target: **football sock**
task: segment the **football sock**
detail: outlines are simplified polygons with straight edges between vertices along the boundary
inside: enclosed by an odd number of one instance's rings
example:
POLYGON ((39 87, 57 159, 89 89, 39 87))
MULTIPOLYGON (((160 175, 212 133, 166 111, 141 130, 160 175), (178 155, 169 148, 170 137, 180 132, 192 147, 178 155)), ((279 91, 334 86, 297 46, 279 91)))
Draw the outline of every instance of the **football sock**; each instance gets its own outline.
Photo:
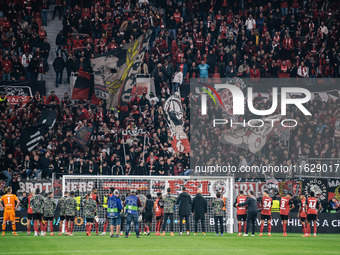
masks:
POLYGON ((260 233, 262 234, 263 233, 264 225, 265 224, 261 224, 260 229, 260 233))
POLYGON ((271 223, 268 223, 268 233, 271 233, 271 229, 272 227, 271 223))
POLYGON ((99 229, 98 231, 99 228, 97 220, 95 223, 96 234, 98 234, 98 233, 99 229))
POLYGON ((242 230, 242 226, 241 223, 238 223, 238 231, 240 234, 242 230))

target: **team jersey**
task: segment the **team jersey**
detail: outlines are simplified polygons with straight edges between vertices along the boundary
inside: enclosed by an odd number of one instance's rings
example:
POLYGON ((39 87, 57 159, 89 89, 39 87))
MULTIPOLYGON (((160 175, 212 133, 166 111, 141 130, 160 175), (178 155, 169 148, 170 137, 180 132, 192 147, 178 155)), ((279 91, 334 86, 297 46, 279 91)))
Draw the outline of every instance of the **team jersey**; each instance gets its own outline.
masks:
MULTIPOLYGON (((237 209, 237 215, 242 215, 246 214, 247 211, 246 206, 238 206, 236 207, 237 209)), ((245 196, 239 196, 238 198, 237 196, 236 203, 241 204, 239 203, 244 203, 247 199, 247 197, 245 196)))
POLYGON ((93 218, 95 217, 96 209, 96 203, 92 198, 88 198, 84 200, 84 214, 86 218, 93 218))
POLYGON ((142 205, 142 206, 137 209, 141 212, 144 210, 146 202, 147 199, 145 195, 141 194, 137 195, 138 199, 139 198, 142 205))
POLYGON ((224 212, 224 200, 221 198, 216 198, 212 203, 212 207, 214 215, 215 216, 223 216, 224 212))
POLYGON ((7 194, 3 196, 2 196, 0 201, 3 202, 5 209, 10 210, 16 209, 15 208, 15 201, 19 201, 17 197, 15 196, 17 195, 11 194, 7 194))
POLYGON ((44 205, 44 197, 43 199, 42 195, 38 194, 39 195, 35 195, 31 198, 31 202, 32 210, 33 214, 39 213, 39 214, 43 213, 44 205))
POLYGON ((307 217, 305 205, 306 205, 306 199, 304 199, 300 201, 300 205, 301 209, 300 213, 300 217, 304 217, 303 218, 307 217))
POLYGON ((97 207, 100 203, 100 202, 99 198, 97 194, 92 194, 92 198, 96 203, 97 207))
POLYGON ((290 200, 290 199, 286 197, 282 197, 280 203, 280 214, 283 215, 289 215, 290 209, 290 205, 294 203, 290 200))
POLYGON ((28 196, 28 208, 27 213, 29 214, 33 214, 33 210, 31 205, 31 201, 32 195, 28 196))
POLYGON ((163 211, 164 206, 164 202, 163 199, 156 199, 155 203, 154 204, 155 213, 156 217, 159 217, 164 215, 164 209, 163 211))
POLYGON ((75 198, 73 197, 67 197, 66 201, 65 202, 65 215, 68 216, 75 216, 77 211, 77 202, 75 198))
POLYGON ((55 199, 53 199, 49 197, 48 196, 45 200, 44 205, 44 217, 54 217, 54 213, 56 208, 56 204, 54 200, 55 199))
POLYGON ((151 199, 147 199, 145 208, 144 213, 148 215, 152 215, 153 213, 153 209, 154 203, 151 199))
POLYGON ((61 216, 65 216, 66 207, 65 206, 66 201, 67 197, 68 196, 66 196, 62 197, 60 200, 59 198, 58 206, 60 209, 60 214, 61 216))
POLYGON ((313 214, 317 215, 317 209, 319 206, 318 200, 316 198, 312 197, 311 197, 307 199, 307 205, 306 203, 307 210, 307 214, 313 214))
POLYGON ((264 215, 271 215, 272 199, 273 198, 267 197, 263 197, 262 200, 262 207, 261 214, 264 215))
POLYGON ((176 198, 173 196, 168 194, 164 197, 163 202, 164 200, 164 213, 174 213, 176 201, 176 198))

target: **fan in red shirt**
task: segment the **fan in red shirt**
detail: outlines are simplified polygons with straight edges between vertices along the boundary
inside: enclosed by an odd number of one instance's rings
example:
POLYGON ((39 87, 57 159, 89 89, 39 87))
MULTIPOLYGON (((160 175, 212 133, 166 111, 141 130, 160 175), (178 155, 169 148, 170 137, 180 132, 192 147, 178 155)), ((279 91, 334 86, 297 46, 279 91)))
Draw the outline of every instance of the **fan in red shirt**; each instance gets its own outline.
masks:
POLYGON ((292 200, 291 201, 292 195, 293 194, 288 193, 286 197, 282 197, 280 203, 280 214, 283 226, 283 236, 287 236, 287 224, 289 216, 290 210, 294 209, 295 207, 292 200))
POLYGON ((314 230, 314 237, 316 237, 317 227, 316 220, 317 222, 317 215, 321 210, 322 208, 320 204, 316 198, 315 199, 315 194, 312 190, 310 193, 310 197, 307 200, 305 205, 305 209, 307 213, 307 220, 306 229, 307 233, 305 233, 304 237, 310 236, 311 232, 311 222, 313 222, 314 230))
POLYGON ((246 206, 236 206, 236 204, 244 203, 246 201, 247 197, 245 196, 244 195, 243 191, 239 191, 239 195, 236 199, 234 203, 234 207, 238 208, 237 209, 238 230, 239 233, 238 236, 241 236, 242 227, 242 223, 244 228, 244 233, 246 233, 246 230, 247 210, 246 206))
POLYGON ((156 234, 156 236, 160 236, 160 231, 164 214, 164 202, 162 198, 162 193, 157 193, 157 198, 154 204, 154 208, 156 220, 155 230, 156 234))
POLYGON ((27 235, 31 235, 30 234, 31 221, 33 220, 33 210, 31 206, 31 199, 34 194, 34 189, 32 189, 29 194, 28 199, 27 217, 27 235))
POLYGON ((302 225, 303 232, 304 236, 307 232, 306 231, 306 218, 307 216, 305 207, 306 203, 306 199, 305 195, 301 194, 300 197, 299 208, 299 212, 297 216, 299 218, 302 225))
POLYGON ((264 222, 266 219, 268 226, 268 236, 271 236, 271 212, 272 202, 272 198, 269 197, 269 193, 266 189, 263 193, 263 197, 261 203, 261 209, 262 207, 261 214, 261 220, 260 235, 258 236, 263 236, 264 222))

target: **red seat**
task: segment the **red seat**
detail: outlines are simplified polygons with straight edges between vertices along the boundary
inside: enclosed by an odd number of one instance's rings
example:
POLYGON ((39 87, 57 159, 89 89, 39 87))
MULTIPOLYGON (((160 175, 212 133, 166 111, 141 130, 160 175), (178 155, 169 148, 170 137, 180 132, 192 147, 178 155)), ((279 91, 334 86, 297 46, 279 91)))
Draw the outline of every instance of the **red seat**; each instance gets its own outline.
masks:
POLYGON ((218 73, 214 73, 212 77, 213 78, 220 78, 220 73, 216 72, 218 73))
POLYGON ((290 74, 288 73, 279 73, 278 76, 280 78, 290 78, 290 74))

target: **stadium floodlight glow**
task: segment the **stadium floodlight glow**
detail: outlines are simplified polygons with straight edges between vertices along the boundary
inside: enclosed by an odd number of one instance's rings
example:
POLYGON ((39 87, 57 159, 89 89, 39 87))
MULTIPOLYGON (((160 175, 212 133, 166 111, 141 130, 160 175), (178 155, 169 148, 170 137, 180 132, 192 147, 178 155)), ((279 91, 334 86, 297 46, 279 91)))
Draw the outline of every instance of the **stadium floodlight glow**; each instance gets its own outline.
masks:
MULTIPOLYGON (((281 87, 281 115, 286 116, 286 109, 287 105, 295 105, 304 115, 309 116, 313 115, 302 105, 307 102, 311 99, 311 95, 310 91, 304 88, 294 87, 281 87), (305 97, 299 98, 287 98, 287 93, 300 93, 305 95, 305 97)), ((245 96, 240 88, 236 86, 228 84, 215 84, 213 92, 215 96, 217 96, 219 102, 222 103, 220 97, 215 89, 227 89, 231 92, 233 99, 233 115, 244 115, 245 111, 245 107, 243 102, 245 102, 245 96)), ((253 88, 248 86, 247 91, 247 98, 246 102, 249 110, 252 114, 262 116, 273 114, 276 110, 278 106, 278 88, 273 86, 272 91, 272 105, 270 109, 262 110, 255 109, 253 102, 253 88)), ((201 111, 202 115, 207 115, 207 96, 204 92, 201 95, 201 111)), ((210 97, 214 96, 210 93, 209 93, 210 97)), ((210 88, 211 86, 207 87, 210 88)))

